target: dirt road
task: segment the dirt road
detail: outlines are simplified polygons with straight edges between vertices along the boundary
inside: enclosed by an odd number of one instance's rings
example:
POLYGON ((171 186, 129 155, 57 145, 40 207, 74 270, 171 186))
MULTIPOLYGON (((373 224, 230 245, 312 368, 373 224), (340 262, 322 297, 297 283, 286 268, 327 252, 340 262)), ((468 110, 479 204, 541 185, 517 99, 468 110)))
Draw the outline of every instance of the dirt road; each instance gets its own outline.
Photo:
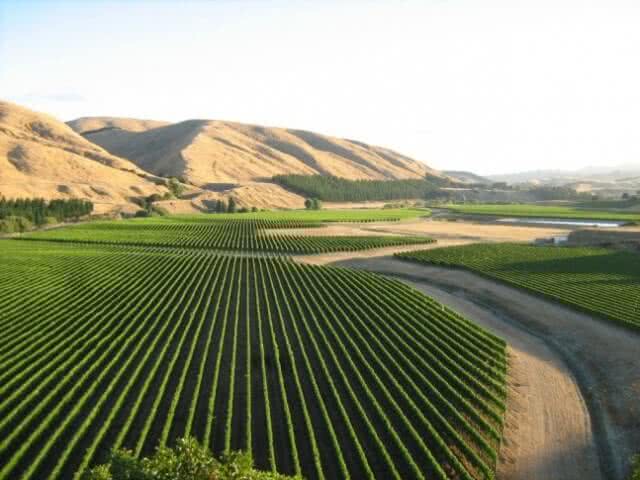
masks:
POLYGON ((527 242, 539 238, 568 235, 570 229, 541 226, 519 226, 464 222, 450 222, 421 218, 392 222, 350 223, 332 223, 322 228, 276 229, 267 230, 263 231, 268 234, 281 234, 311 236, 371 236, 398 235, 425 236, 435 239, 440 243, 446 241, 467 242, 527 242))
POLYGON ((623 480, 629 467, 629 459, 640 447, 640 335, 515 289, 464 271, 412 264, 387 256, 348 258, 341 256, 324 255, 298 258, 302 261, 360 268, 400 278, 504 337, 510 343, 512 365, 509 382, 510 394, 504 445, 498 470, 501 479, 518 480, 578 479, 583 480, 623 480))

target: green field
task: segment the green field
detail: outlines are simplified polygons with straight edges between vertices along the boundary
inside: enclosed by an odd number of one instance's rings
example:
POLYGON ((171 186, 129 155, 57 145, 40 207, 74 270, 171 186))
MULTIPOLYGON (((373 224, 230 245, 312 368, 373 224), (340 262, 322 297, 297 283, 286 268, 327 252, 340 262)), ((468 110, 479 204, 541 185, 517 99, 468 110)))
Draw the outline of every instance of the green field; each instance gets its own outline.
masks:
POLYGON ((404 284, 369 273, 336 268, 299 265, 287 259, 215 255, 205 250, 68 244, 51 242, 2 240, 0 250, 0 479, 71 479, 88 466, 102 461, 112 446, 126 447, 143 456, 160 444, 172 445, 179 436, 192 435, 219 454, 232 449, 249 449, 260 469, 302 474, 307 478, 386 478, 470 479, 492 478, 503 422, 506 359, 504 342, 404 284))
POLYGON ((309 254, 377 248, 425 243, 433 241, 426 237, 380 236, 307 236, 282 233, 291 228, 322 228, 323 224, 318 219, 327 218, 320 215, 312 216, 310 211, 307 220, 291 213, 291 219, 284 219, 284 212, 276 216, 274 211, 274 220, 264 213, 257 214, 266 217, 256 220, 233 214, 229 220, 225 215, 210 215, 148 218, 116 221, 94 222, 27 234, 22 238, 63 242, 115 244, 138 246, 154 246, 177 247, 254 252, 270 252, 286 254, 309 254), (282 229, 282 232, 271 234, 264 231, 268 229, 282 229))
POLYGON ((590 313, 636 328, 640 328, 640 256, 634 253, 593 248, 542 247, 513 244, 481 244, 398 254, 400 258, 445 266, 464 267, 488 276, 529 290, 590 313))
POLYGON ((565 206, 554 206, 527 204, 476 204, 455 205, 451 204, 444 207, 457 213, 479 215, 519 217, 560 218, 571 219, 600 220, 607 220, 631 222, 636 222, 640 221, 640 213, 625 213, 612 211, 592 210, 575 207, 565 206))
POLYGON ((228 220, 245 219, 280 221, 319 222, 365 222, 388 221, 398 221, 421 217, 427 217, 431 215, 431 210, 424 208, 391 208, 389 209, 353 209, 309 210, 293 210, 271 211, 225 214, 172 215, 164 218, 172 220, 206 221, 208 219, 228 220))
POLYGON ((616 210, 631 210, 629 209, 637 210, 640 206, 640 200, 636 199, 605 199, 603 200, 594 200, 575 203, 573 206, 586 209, 594 209, 599 210, 603 209, 607 210, 611 209, 616 210))

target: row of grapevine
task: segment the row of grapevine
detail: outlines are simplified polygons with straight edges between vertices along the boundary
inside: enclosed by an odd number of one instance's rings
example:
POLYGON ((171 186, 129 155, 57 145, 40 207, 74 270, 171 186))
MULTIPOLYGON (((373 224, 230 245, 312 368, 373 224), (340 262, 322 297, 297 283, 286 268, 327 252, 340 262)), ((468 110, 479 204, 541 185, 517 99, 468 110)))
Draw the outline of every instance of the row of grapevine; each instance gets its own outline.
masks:
POLYGON ((492 479, 505 409, 505 343, 404 284, 364 272, 297 264, 284 258, 221 256, 197 249, 119 248, 96 245, 80 248, 60 243, 4 241, 0 262, 0 295, 0 326, 9 332, 0 342, 0 479, 76 478, 91 465, 103 461, 112 446, 129 448, 141 456, 151 453, 158 445, 172 445, 176 438, 190 433, 218 454, 238 449, 250 450, 259 469, 301 474, 308 478, 437 478, 492 479))
POLYGON ((481 274, 525 289, 570 306, 633 328, 640 328, 640 257, 635 253, 597 248, 569 247, 542 247, 517 244, 485 244, 436 249, 398 254, 399 258, 426 263, 467 268, 481 274))
POLYGON ((275 252, 283 254, 308 254, 358 250, 405 245, 431 243, 431 239, 424 237, 384 236, 306 236, 281 233, 287 229, 298 228, 322 227, 319 222, 308 222, 288 220, 227 220, 221 221, 213 219, 206 222, 176 221, 167 220, 153 222, 133 221, 109 222, 99 222, 34 233, 23 237, 28 239, 67 242, 98 243, 103 244, 137 246, 175 247, 250 252, 275 252), (265 230, 277 230, 272 233, 265 230))

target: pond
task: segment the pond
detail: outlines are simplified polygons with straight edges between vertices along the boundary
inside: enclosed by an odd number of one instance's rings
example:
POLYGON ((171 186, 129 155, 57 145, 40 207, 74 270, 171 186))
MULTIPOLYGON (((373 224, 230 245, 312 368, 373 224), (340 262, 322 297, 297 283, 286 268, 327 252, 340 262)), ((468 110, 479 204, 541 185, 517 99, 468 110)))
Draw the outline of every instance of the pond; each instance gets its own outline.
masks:
POLYGON ((532 224, 537 224, 552 225, 574 227, 586 227, 609 228, 615 228, 623 226, 626 222, 594 220, 572 219, 560 219, 556 218, 552 219, 544 218, 525 218, 521 217, 519 218, 501 218, 496 221, 507 223, 532 224))

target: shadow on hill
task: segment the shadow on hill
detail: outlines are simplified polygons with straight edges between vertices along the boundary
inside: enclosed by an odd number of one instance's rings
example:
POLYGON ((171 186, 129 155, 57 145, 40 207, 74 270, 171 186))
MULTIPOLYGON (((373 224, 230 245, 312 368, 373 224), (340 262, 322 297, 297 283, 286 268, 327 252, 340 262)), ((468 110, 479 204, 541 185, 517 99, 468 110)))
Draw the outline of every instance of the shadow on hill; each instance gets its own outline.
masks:
POLYGON ((326 138, 312 132, 301 130, 288 130, 289 133, 297 137, 315 149, 336 155, 350 160, 355 163, 376 171, 382 174, 386 173, 375 165, 346 148, 338 144, 333 142, 326 138))
POLYGON ((202 188, 213 192, 222 192, 230 190, 236 187, 238 185, 235 183, 219 183, 215 182, 217 183, 208 183, 203 185, 202 188))

